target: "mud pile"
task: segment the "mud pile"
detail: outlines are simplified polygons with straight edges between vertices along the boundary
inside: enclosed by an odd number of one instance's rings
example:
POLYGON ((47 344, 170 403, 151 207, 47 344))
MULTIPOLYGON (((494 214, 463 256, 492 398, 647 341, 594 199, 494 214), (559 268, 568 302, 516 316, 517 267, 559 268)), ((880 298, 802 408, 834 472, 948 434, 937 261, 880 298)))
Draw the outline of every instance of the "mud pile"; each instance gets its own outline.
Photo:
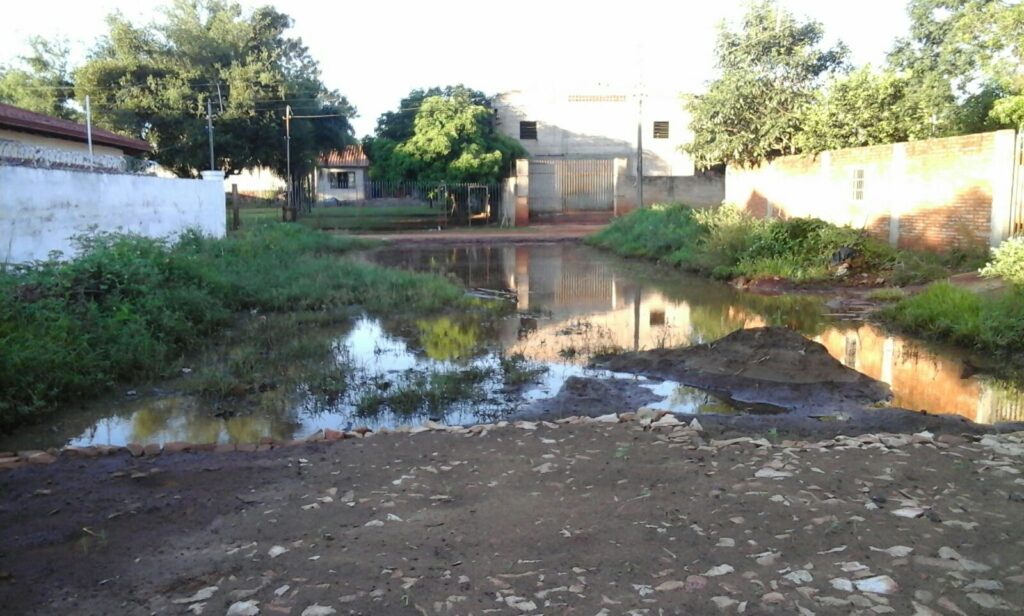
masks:
POLYGON ((670 380, 709 391, 739 404, 770 405, 805 414, 856 411, 886 403, 891 399, 891 391, 887 385, 847 367, 830 355, 825 347, 787 328, 766 327, 740 330, 713 342, 680 349, 661 349, 595 357, 591 363, 592 367, 670 380))

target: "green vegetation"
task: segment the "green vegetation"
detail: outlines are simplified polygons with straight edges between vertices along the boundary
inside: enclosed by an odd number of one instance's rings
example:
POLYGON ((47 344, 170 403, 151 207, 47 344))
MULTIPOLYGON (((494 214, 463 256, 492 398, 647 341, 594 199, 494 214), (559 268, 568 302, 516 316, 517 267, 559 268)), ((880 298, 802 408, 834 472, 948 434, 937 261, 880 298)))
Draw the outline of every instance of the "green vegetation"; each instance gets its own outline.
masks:
POLYGON ((364 148, 371 161, 370 174, 373 179, 396 181, 404 180, 493 183, 506 176, 514 159, 525 156, 526 152, 518 143, 496 129, 496 115, 490 100, 482 92, 460 85, 426 90, 414 90, 401 103, 398 111, 385 113, 379 118, 375 136, 364 141, 364 148))
POLYGON ((529 360, 522 353, 516 353, 509 355, 502 354, 498 357, 499 363, 499 367, 503 376, 503 380, 506 386, 515 386, 522 385, 536 381, 539 377, 547 371, 547 367, 529 360))
POLYGON ((980 271, 984 276, 1001 278, 1009 284, 1010 288, 993 293, 982 294, 944 282, 932 284, 921 293, 901 300, 881 313, 883 318, 900 328, 928 337, 975 349, 1000 352, 1013 352, 1024 348, 1024 238, 1012 238, 993 251, 991 261, 980 271))
POLYGON ((611 250, 623 256, 653 259, 722 279, 741 277, 758 278, 777 277, 799 283, 826 280, 837 276, 835 268, 831 267, 831 257, 842 247, 852 248, 855 254, 849 264, 849 272, 870 273, 898 285, 929 281, 948 274, 951 269, 966 268, 980 260, 981 251, 957 251, 945 256, 899 251, 857 229, 837 226, 817 219, 805 218, 763 220, 754 218, 732 206, 700 210, 678 205, 658 205, 633 212, 619 219, 587 240, 589 244, 611 250))
POLYGON ((687 100, 695 140, 686 148, 702 168, 724 163, 753 164, 782 155, 972 133, 999 128, 1024 127, 1024 79, 1019 68, 1024 60, 1024 3, 995 0, 910 0, 907 5, 911 30, 897 41, 882 67, 863 66, 851 71, 843 42, 824 48, 825 34, 820 23, 795 17, 775 0, 753 1, 735 30, 722 23, 716 43, 716 75, 704 93, 687 100))
POLYGON ((441 204, 430 208, 426 203, 400 206, 355 206, 321 207, 314 208, 310 213, 300 218, 300 223, 315 229, 363 231, 381 231, 408 228, 434 228, 447 223, 445 209, 441 204))
POLYGON ((372 386, 363 391, 355 403, 357 413, 364 417, 378 415, 383 409, 402 416, 421 414, 432 416, 440 414, 453 404, 462 401, 479 401, 485 397, 484 383, 493 376, 492 368, 467 366, 456 369, 431 371, 406 371, 399 380, 391 381, 382 377, 372 386))
POLYGON ((895 302, 907 297, 907 293, 902 289, 898 287, 886 287, 873 290, 867 295, 867 299, 880 302, 895 302))
MULTIPOLYGON (((0 272, 0 428, 28 421, 58 403, 89 397, 120 382, 162 376, 188 351, 203 349, 211 337, 236 321, 240 312, 266 316, 279 333, 225 358, 217 370, 199 377, 197 389, 218 397, 260 385, 259 376, 266 369, 267 344, 280 345, 295 357, 327 351, 313 349, 293 332, 318 314, 358 307, 377 313, 404 311, 430 312, 464 303, 464 291, 442 278, 389 269, 340 256, 370 244, 358 239, 315 232, 296 225, 257 225, 225 239, 216 240, 187 233, 174 243, 126 235, 98 235, 80 238, 80 256, 72 261, 45 261, 0 272), (281 322, 274 313, 301 313, 281 322)), ((321 389, 330 390, 331 375, 323 375, 321 389)))
POLYGON ((1024 290, 1018 287, 993 296, 984 296, 946 282, 940 282, 931 285, 921 293, 907 298, 882 312, 883 318, 900 328, 916 334, 970 348, 989 351, 1005 352, 1018 351, 1024 347, 1024 290))

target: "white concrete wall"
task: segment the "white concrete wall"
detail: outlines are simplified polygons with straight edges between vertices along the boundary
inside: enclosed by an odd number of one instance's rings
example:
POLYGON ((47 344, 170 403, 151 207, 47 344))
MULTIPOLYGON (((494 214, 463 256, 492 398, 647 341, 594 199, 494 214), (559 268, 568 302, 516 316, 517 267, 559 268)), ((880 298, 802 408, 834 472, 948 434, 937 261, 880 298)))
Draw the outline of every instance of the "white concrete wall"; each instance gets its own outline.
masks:
MULTIPOLYGON (((495 100, 500 131, 520 142, 532 157, 593 158, 627 158, 630 171, 635 174, 636 164, 638 122, 641 118, 638 98, 631 90, 600 87, 570 91, 513 91, 498 95, 495 100), (519 140, 520 121, 537 121, 538 140, 519 140)), ((650 91, 644 94, 642 121, 645 176, 686 176, 694 174, 694 163, 690 156, 681 152, 679 147, 692 141, 689 114, 685 111, 681 97, 678 93, 650 91), (669 121, 669 139, 654 139, 653 127, 655 121, 669 121)))
POLYGON ((192 227, 210 236, 223 237, 226 230, 226 214, 222 172, 206 172, 204 180, 172 179, 122 174, 108 174, 14 166, 0 166, 0 262, 23 262, 46 258, 51 251, 61 251, 66 256, 73 256, 72 237, 95 229, 100 231, 134 233, 152 237, 172 236, 192 227))

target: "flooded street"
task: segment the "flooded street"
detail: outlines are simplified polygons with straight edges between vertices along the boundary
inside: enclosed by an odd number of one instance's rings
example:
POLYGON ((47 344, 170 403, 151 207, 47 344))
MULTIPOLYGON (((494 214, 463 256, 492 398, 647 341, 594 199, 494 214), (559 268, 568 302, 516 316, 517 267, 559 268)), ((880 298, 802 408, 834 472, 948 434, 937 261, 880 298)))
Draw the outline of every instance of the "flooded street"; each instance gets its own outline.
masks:
POLYGON ((622 378, 638 384, 653 395, 651 406, 689 413, 738 411, 722 401, 696 389, 585 368, 594 354, 683 346, 717 339, 737 329, 783 324, 822 344, 842 363, 891 386, 894 407, 963 416, 979 423, 1024 420, 1024 394, 1011 383, 970 373, 961 355, 893 335, 868 322, 833 320, 819 298, 800 296, 769 297, 743 293, 724 284, 643 263, 630 262, 572 243, 399 249, 383 248, 364 257, 385 265, 453 276, 485 300, 510 304, 504 315, 454 314, 417 318, 355 318, 338 327, 322 329, 321 337, 329 337, 331 352, 348 367, 347 388, 337 396, 314 395, 312 386, 268 388, 246 398, 243 411, 230 409, 183 386, 187 378, 121 391, 105 400, 58 414, 47 424, 30 426, 0 441, 0 450, 68 445, 188 442, 256 442, 264 436, 282 440, 306 437, 321 429, 377 428, 432 419, 453 424, 493 421, 542 407, 570 377, 622 378))

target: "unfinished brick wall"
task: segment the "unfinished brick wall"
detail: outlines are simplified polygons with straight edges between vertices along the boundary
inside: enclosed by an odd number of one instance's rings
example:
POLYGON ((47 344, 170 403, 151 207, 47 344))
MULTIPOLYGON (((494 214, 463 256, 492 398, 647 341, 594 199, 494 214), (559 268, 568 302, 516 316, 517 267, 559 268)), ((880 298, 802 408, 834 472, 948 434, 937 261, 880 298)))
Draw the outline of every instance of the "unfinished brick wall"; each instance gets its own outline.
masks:
POLYGON ((868 230, 872 235, 905 248, 934 250, 995 244, 1005 237, 1009 216, 1009 191, 1012 180, 1014 149, 1014 131, 996 132, 904 143, 823 152, 815 156, 785 156, 756 168, 728 167, 726 177, 726 202, 737 204, 757 217, 782 217, 811 216, 868 230))

